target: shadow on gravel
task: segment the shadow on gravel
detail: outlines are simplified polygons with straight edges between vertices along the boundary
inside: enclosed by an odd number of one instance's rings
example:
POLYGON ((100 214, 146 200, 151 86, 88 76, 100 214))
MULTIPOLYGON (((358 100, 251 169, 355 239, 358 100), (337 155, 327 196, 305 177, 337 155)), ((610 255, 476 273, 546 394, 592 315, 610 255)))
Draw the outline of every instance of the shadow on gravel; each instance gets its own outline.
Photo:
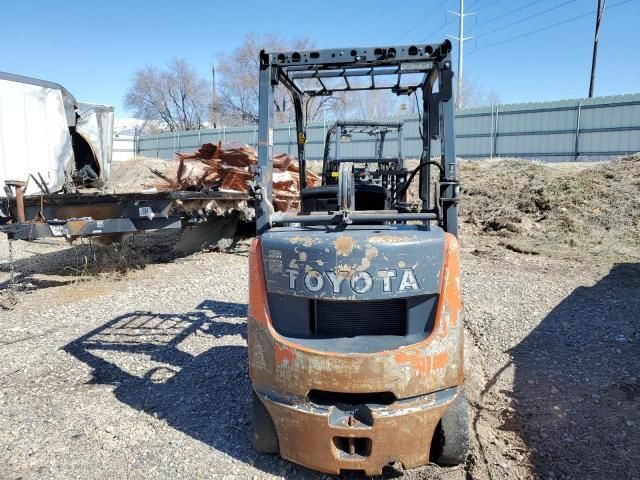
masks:
POLYGON ((539 478, 640 478, 640 264, 618 264, 594 286, 577 288, 554 309, 529 336, 510 352, 515 366, 515 378, 513 406, 514 414, 505 417, 503 428, 516 430, 528 446, 533 467, 539 478))
POLYGON ((64 350, 92 368, 93 379, 89 383, 115 385, 114 395, 122 402, 136 409, 165 420, 169 425, 210 446, 266 472, 286 477, 315 479, 321 476, 271 455, 259 455, 253 450, 250 432, 251 389, 247 369, 246 332, 247 305, 206 300, 193 311, 180 314, 161 314, 145 311, 133 312, 116 318, 65 346, 64 350))
POLYGON ((246 304, 205 301, 193 311, 179 314, 162 314, 145 311, 138 311, 117 317, 67 345, 64 350, 89 366, 93 369, 91 383, 115 385, 114 395, 122 402, 136 409, 165 420, 171 426, 217 449, 238 457, 245 461, 251 460, 248 448, 234 449, 236 445, 246 445, 250 441, 247 412, 250 404, 246 351, 246 346, 224 344, 210 348, 213 339, 236 335, 246 339, 246 323, 226 321, 246 316, 246 304), (204 346, 204 351, 198 352, 198 345, 180 344, 195 339, 204 346))

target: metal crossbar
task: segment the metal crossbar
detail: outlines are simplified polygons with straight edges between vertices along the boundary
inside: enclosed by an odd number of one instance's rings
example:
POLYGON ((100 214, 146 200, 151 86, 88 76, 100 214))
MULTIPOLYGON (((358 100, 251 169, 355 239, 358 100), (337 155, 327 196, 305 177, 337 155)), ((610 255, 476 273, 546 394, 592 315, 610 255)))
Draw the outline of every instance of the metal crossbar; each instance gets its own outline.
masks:
POLYGON ((367 121, 365 120, 354 120, 352 121, 338 121, 329 128, 329 136, 335 133, 339 128, 341 133, 341 134, 356 133, 368 134, 372 136, 395 131, 399 131, 403 126, 402 122, 367 121))
POLYGON ((423 86, 435 63, 448 57, 450 45, 447 41, 440 44, 416 45, 406 45, 381 48, 374 47, 345 49, 335 49, 277 52, 271 54, 274 61, 274 66, 278 67, 280 80, 295 87, 298 92, 313 96, 330 95, 335 92, 374 90, 390 90, 397 94, 410 94, 423 86), (420 75, 420 80, 403 85, 403 77, 409 75, 420 75), (376 82, 377 77, 388 77, 395 76, 397 81, 387 84, 376 82), (331 87, 323 79, 343 79, 343 85, 331 87), (368 85, 360 86, 354 85, 355 78, 369 77, 368 85), (318 88, 310 88, 304 84, 304 80, 316 80, 318 88))
POLYGON ((371 135, 376 135, 383 132, 385 133, 390 132, 396 130, 390 127, 380 126, 356 126, 354 127, 342 127, 342 134, 351 133, 359 133, 371 135))
POLYGON ((335 92, 374 90, 391 90, 400 94, 408 94, 420 88, 426 80, 427 74, 422 70, 414 70, 402 71, 398 68, 392 71, 377 72, 375 68, 371 68, 368 72, 362 72, 352 73, 344 69, 340 71, 318 71, 296 72, 291 73, 289 77, 294 84, 303 92, 312 96, 330 95, 335 92), (340 87, 329 87, 323 79, 335 79, 343 79, 344 85, 340 87), (380 83, 376 84, 376 77, 383 77, 396 76, 396 82, 389 84, 380 83), (369 77, 369 84, 364 86, 357 86, 353 85, 355 78, 369 77), (316 80, 321 88, 307 88, 300 80, 316 80), (403 79, 409 75, 420 75, 420 81, 408 83, 403 86, 403 79))

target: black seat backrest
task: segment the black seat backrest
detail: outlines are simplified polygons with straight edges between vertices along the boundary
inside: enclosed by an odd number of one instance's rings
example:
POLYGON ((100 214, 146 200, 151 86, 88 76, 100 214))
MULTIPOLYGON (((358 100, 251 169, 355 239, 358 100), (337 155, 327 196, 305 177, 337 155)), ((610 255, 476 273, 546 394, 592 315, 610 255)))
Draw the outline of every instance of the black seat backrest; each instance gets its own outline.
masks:
MULTIPOLYGON (((302 212, 327 211, 336 211, 338 207, 337 195, 338 189, 338 185, 328 185, 330 186, 311 187, 301 191, 302 212)), ((384 210, 388 208, 387 201, 387 195, 385 189, 379 185, 363 184, 355 183, 355 210, 384 210)))

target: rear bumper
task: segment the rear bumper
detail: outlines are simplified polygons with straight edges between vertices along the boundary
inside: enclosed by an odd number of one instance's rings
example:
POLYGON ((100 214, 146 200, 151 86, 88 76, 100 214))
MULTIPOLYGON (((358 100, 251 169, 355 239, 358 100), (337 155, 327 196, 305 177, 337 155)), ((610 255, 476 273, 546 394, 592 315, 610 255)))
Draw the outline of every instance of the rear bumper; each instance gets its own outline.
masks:
POLYGON ((459 389, 455 387, 409 399, 397 401, 390 405, 363 405, 349 408, 343 405, 317 405, 289 396, 280 396, 267 389, 262 389, 256 385, 256 392, 272 417, 277 432, 281 457, 307 467, 336 475, 342 470, 361 470, 367 475, 381 474, 383 466, 393 462, 401 462, 405 469, 427 464, 434 431, 443 413, 456 396, 459 389))

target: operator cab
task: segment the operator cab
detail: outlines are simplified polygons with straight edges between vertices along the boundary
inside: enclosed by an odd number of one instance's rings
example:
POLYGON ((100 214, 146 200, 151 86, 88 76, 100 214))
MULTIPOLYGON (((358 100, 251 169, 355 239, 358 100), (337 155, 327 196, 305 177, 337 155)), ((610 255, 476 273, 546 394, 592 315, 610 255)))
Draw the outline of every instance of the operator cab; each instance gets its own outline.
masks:
POLYGON ((322 186, 306 188, 301 193, 301 208, 303 212, 338 211, 338 178, 341 163, 349 164, 354 178, 355 211, 379 211, 391 209, 395 194, 406 180, 407 174, 402 156, 402 122, 360 121, 339 121, 333 124, 326 133, 323 161, 322 186), (358 155, 360 149, 358 144, 372 137, 375 139, 373 152, 366 156, 358 155), (394 150, 396 157, 390 157, 385 150, 385 139, 388 150, 394 150))
MULTIPOLYGON (((339 210, 338 205, 338 186, 334 184, 308 188, 301 191, 301 209, 303 213, 320 212, 334 212, 339 210)), ((389 209, 390 200, 389 196, 383 187, 376 185, 364 183, 355 183, 355 210, 362 211, 374 210, 379 211, 389 209)))

